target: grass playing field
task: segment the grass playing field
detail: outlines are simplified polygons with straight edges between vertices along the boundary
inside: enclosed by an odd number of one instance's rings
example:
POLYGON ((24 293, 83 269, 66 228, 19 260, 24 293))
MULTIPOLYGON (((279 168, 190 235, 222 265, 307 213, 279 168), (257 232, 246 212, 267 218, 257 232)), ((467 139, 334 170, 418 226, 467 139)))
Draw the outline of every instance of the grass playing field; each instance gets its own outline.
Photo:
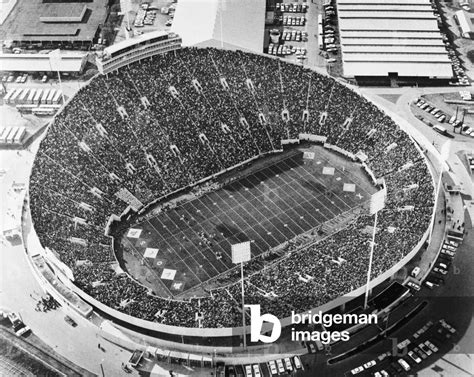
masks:
POLYGON ((211 193, 182 203, 175 208, 161 213, 139 224, 134 224, 121 240, 125 252, 144 260, 138 265, 130 261, 126 267, 133 276, 159 294, 170 297, 174 297, 227 271, 234 266, 231 260, 231 244, 251 240, 252 257, 259 255, 305 232, 309 231, 366 201, 374 189, 359 167, 343 158, 320 147, 313 146, 285 153, 279 161, 251 173, 211 193))

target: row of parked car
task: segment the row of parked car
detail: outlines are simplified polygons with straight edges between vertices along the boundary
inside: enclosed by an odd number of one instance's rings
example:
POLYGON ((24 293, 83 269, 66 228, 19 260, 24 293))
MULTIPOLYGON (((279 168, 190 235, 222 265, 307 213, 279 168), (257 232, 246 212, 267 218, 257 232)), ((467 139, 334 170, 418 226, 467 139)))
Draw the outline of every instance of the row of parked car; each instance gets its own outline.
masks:
POLYGON ((295 17, 293 16, 283 17, 283 25, 288 26, 304 26, 306 23, 306 18, 303 16, 299 17, 297 16, 295 17))
MULTIPOLYGON (((6 74, 2 76, 1 81, 4 83, 13 83, 11 82, 20 83, 26 83, 28 79, 28 75, 29 74, 26 73, 22 74, 18 74, 20 75, 16 76, 13 74, 6 74)), ((42 83, 46 83, 48 81, 48 77, 47 75, 43 75, 41 81, 42 83)))
POLYGON ((303 41, 304 42, 308 40, 308 33, 300 30, 284 30, 282 36, 282 40, 285 41, 294 41, 299 42, 303 41))
POLYGON ((325 16, 323 30, 324 49, 329 52, 337 53, 336 42, 336 11, 333 5, 330 3, 324 5, 324 12, 325 16))
POLYGON ((378 355, 375 359, 369 361, 362 365, 352 369, 349 374, 352 375, 358 375, 365 371, 375 377, 385 377, 396 376, 404 372, 409 372, 415 367, 431 356, 439 352, 440 347, 456 333, 456 329, 443 319, 442 319, 434 325, 432 321, 428 321, 424 326, 419 329, 409 338, 403 340, 397 344, 396 353, 391 350, 378 355), (377 365, 384 369, 374 370, 377 365))
POLYGON ((155 19, 157 14, 157 10, 149 10, 149 4, 147 3, 142 3, 137 13, 134 24, 135 27, 142 27, 145 25, 153 25, 155 19))
POLYGON ((299 356, 293 356, 269 361, 265 363, 245 365, 227 365, 225 368, 225 377, 253 377, 274 376, 290 374, 304 369, 299 356))
POLYGON ((445 283, 444 276, 448 274, 448 270, 455 256, 456 250, 459 245, 457 242, 450 240, 445 240, 442 246, 440 254, 435 264, 430 273, 425 281, 425 285, 431 289, 445 283))
POLYGON ((302 57, 306 56, 307 51, 305 48, 301 47, 297 47, 290 45, 286 45, 272 44, 273 43, 269 44, 268 54, 275 55, 290 55, 294 54, 298 57, 302 57))
POLYGON ((299 13, 306 13, 308 8, 308 5, 304 3, 276 3, 275 6, 276 10, 278 10, 282 12, 299 13))
POLYGON ((432 115, 441 123, 442 123, 446 120, 447 116, 446 114, 442 112, 442 111, 434 106, 431 105, 420 98, 418 98, 416 102, 416 106, 417 106, 421 109, 432 115))

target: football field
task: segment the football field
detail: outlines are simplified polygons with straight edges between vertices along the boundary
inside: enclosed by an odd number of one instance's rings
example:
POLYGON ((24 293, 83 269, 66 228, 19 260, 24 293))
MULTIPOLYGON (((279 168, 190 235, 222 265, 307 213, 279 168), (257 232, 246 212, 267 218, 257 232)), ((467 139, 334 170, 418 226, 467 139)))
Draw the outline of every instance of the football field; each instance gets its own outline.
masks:
POLYGON ((126 250, 143 256, 147 266, 153 273, 147 276, 148 283, 159 285, 155 291, 164 292, 170 297, 178 295, 225 272, 234 266, 231 260, 231 244, 250 240, 253 258, 301 234, 316 228, 323 223, 365 202, 373 191, 368 180, 354 164, 321 148, 313 147, 290 154, 279 161, 235 181, 218 190, 181 204, 130 228, 121 241, 126 250))

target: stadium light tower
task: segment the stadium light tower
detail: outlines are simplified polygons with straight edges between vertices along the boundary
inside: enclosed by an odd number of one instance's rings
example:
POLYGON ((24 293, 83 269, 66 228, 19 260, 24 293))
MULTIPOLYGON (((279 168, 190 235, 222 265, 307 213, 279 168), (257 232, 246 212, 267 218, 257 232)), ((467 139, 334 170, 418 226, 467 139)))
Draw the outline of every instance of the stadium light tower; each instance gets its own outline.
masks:
POLYGON ((369 265, 368 267, 366 288, 365 292, 364 305, 364 309, 367 309, 367 305, 370 288, 370 282, 372 266, 374 249, 375 245, 375 237, 376 233, 378 216, 378 212, 383 209, 385 205, 386 190, 385 188, 372 195, 370 202, 370 206, 369 211, 371 215, 375 213, 374 227, 373 225, 372 239, 370 243, 369 265))
POLYGON ((243 336, 243 346, 245 350, 247 346, 246 343, 246 324, 245 317, 244 294, 244 280, 243 263, 249 261, 251 258, 250 240, 242 243, 231 245, 232 258, 232 262, 236 264, 240 262, 241 268, 241 290, 242 298, 241 296, 242 306, 242 314, 243 336))
POLYGON ((434 230, 435 220, 439 197, 441 191, 442 179, 443 174, 445 169, 449 171, 449 167, 447 164, 447 159, 448 161, 451 145, 451 140, 447 140, 441 147, 440 152, 440 169, 439 174, 438 183, 436 187, 435 199, 434 208, 434 212, 431 221, 429 237, 429 244, 431 244, 433 231, 434 230))

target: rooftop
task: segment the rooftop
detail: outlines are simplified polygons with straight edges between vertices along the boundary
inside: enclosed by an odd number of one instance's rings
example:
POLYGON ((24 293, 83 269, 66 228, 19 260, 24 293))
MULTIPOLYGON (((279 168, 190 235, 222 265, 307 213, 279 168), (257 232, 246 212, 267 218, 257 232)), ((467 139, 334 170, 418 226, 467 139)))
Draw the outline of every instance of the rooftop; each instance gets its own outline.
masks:
POLYGON ((17 0, 17 4, 10 13, 0 28, 0 40, 27 41, 39 42, 40 41, 73 41, 90 40, 94 38, 99 24, 104 22, 106 15, 106 0, 94 0, 84 3, 43 3, 42 0, 17 0), (75 17, 82 9, 86 5, 86 11, 84 16, 80 22, 42 22, 40 18, 49 15, 53 17, 75 17))
POLYGON ((453 74, 451 63, 444 45, 437 19, 434 14, 429 0, 363 0, 355 2, 348 0, 337 0, 340 35, 344 75, 348 77, 361 76, 386 76, 390 73, 396 73, 400 76, 415 76, 446 78, 451 78, 453 74))

